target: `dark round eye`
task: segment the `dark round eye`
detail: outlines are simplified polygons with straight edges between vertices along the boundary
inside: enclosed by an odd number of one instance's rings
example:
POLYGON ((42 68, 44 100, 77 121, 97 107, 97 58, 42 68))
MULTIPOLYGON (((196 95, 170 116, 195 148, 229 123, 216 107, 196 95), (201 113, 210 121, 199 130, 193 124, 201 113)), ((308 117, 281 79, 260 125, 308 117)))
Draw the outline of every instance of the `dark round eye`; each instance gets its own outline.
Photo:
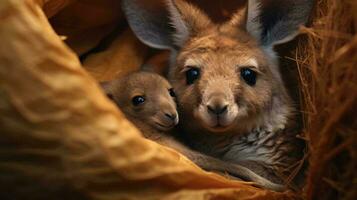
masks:
POLYGON ((176 97, 176 95, 172 87, 171 89, 170 87, 169 92, 170 96, 172 97, 176 97))
POLYGON ((137 106, 145 102, 145 98, 142 96, 136 96, 132 98, 132 102, 134 106, 137 106))
POLYGON ((256 72, 248 68, 242 68, 240 71, 241 76, 246 83, 251 86, 254 86, 256 83, 256 76, 257 76, 256 72))
POLYGON ((186 71, 186 82, 188 85, 193 84, 194 81, 199 78, 200 74, 200 72, 199 68, 195 67, 191 67, 190 69, 186 71))

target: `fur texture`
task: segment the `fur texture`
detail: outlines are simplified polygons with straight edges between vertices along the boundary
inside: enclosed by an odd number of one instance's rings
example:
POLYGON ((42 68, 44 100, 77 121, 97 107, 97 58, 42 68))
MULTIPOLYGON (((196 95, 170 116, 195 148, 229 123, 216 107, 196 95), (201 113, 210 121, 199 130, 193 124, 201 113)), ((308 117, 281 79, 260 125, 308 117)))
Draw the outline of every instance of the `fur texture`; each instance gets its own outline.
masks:
POLYGON ((170 94, 171 85, 162 77, 156 74, 145 72, 137 72, 121 79, 116 80, 102 84, 107 94, 121 109, 125 114, 142 132, 144 137, 157 142, 163 145, 168 146, 178 151, 186 156, 195 163, 202 168, 209 171, 217 171, 223 173, 228 173, 236 177, 255 182, 257 186, 260 186, 278 191, 285 189, 282 185, 272 183, 271 181, 267 180, 248 169, 242 166, 225 162, 192 150, 186 146, 177 141, 168 131, 176 125, 178 121, 178 116, 176 116, 175 120, 168 120, 165 115, 166 113, 177 114, 176 109, 176 105, 174 99, 170 94), (141 96, 145 98, 145 102, 140 105, 134 106, 132 100, 136 96, 141 96))
MULTIPOLYGON (((172 50, 172 59, 169 75, 169 79, 177 93, 180 114, 181 118, 180 125, 184 130, 187 142, 196 149, 210 155, 224 159, 228 161, 243 164, 272 180, 281 182, 280 173, 297 162, 296 153, 302 155, 302 150, 296 137, 297 129, 293 103, 286 91, 278 66, 278 62, 273 49, 274 45, 289 41, 297 35, 299 26, 306 22, 313 4, 312 0, 295 1, 291 0, 249 0, 245 15, 241 9, 233 16, 232 20, 224 24, 213 24, 202 11, 181 0, 167 0, 168 8, 167 19, 171 22, 164 25, 167 20, 163 20, 159 27, 171 27, 175 29, 170 35, 160 31, 156 34, 162 36, 162 41, 175 41, 178 37, 180 42, 166 43, 166 48, 172 50), (257 73, 255 85, 249 85, 242 77, 241 70, 247 67, 257 73), (186 72, 194 67, 200 71, 199 77, 191 84, 187 83, 186 72), (225 112, 218 115, 209 111, 212 102, 225 108, 225 112), (268 170, 259 170, 263 168, 268 170), (268 171, 273 173, 264 173, 268 171)), ((157 42, 142 34, 142 29, 159 30, 154 23, 145 23, 136 19, 141 18, 153 18, 146 9, 131 10, 141 5, 139 1, 125 0, 124 6, 128 19, 129 23, 138 37, 148 44, 157 42), (130 15, 135 12, 135 16, 130 15)))

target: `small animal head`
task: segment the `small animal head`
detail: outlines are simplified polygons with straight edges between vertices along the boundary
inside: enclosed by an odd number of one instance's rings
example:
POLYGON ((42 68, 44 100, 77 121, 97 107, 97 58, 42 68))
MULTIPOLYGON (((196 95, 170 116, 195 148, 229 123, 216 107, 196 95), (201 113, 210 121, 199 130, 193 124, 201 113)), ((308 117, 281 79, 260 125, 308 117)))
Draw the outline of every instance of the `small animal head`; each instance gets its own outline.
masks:
POLYGON ((139 121, 161 131, 166 131, 178 124, 179 119, 176 107, 175 98, 175 94, 172 87, 167 80, 157 74, 146 72, 136 72, 120 79, 119 79, 104 83, 102 85, 108 97, 112 99, 130 120, 134 122, 139 121))
POLYGON ((173 59, 170 69, 169 78, 176 90, 181 111, 183 125, 191 129, 205 130, 211 132, 225 132, 233 130, 248 131, 253 128, 264 126, 274 129, 283 128, 292 110, 290 100, 285 90, 277 64, 277 60, 272 48, 276 45, 289 41, 297 35, 299 26, 307 21, 312 5, 312 0, 249 0, 247 8, 240 10, 226 24, 214 24, 202 11, 182 0, 165 0, 167 8, 153 11, 149 0, 123 0, 123 7, 130 25, 141 41, 153 47, 164 49, 171 49, 173 59), (200 123, 191 123, 196 120, 200 123))

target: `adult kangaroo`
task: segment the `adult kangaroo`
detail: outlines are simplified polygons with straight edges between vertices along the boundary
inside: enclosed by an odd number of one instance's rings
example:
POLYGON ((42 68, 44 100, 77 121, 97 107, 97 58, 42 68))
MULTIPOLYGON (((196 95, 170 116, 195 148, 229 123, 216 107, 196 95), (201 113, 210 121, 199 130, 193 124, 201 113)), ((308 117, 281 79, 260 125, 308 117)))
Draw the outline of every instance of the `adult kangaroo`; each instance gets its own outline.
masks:
POLYGON ((123 8, 130 26, 141 41, 154 48, 171 50, 171 61, 168 78, 176 91, 179 111, 181 119, 179 126, 184 129, 184 136, 188 143, 195 149, 223 160, 241 164, 272 181, 280 183, 284 182, 283 178, 289 175, 293 166, 297 163, 303 153, 303 146, 296 136, 299 131, 294 103, 286 91, 279 69, 277 56, 273 49, 275 45, 287 42, 293 39, 298 33, 299 26, 307 22, 313 4, 313 0, 248 0, 246 8, 239 10, 228 22, 221 24, 214 24, 205 13, 194 6, 182 0, 164 0, 165 9, 157 9, 152 6, 152 1, 144 0, 123 0, 123 8))

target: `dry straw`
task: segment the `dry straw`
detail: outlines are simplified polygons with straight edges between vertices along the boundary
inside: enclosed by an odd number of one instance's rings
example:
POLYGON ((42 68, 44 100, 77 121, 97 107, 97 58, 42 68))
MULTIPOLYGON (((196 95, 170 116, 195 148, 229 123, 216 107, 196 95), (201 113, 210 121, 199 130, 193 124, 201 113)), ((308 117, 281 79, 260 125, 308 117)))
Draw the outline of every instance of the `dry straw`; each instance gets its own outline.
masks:
POLYGON ((357 1, 349 0, 317 0, 311 28, 302 28, 308 37, 301 42, 296 52, 296 58, 299 71, 301 92, 304 116, 305 136, 308 143, 309 154, 309 165, 304 195, 305 199, 356 199, 356 168, 356 137, 357 125, 356 121, 357 75, 357 37, 356 33, 357 23, 357 1))
MULTIPOLYGON (((138 130, 106 99, 93 79, 84 69, 74 53, 66 46, 54 32, 37 3, 46 3, 44 8, 48 17, 53 16, 66 6, 80 2, 81 10, 85 8, 104 8, 97 5, 110 1, 40 0, 0 0, 0 7, 0 194, 1 199, 80 199, 87 197, 94 199, 280 199, 292 199, 301 194, 301 198, 310 200, 321 199, 356 199, 356 146, 357 50, 357 0, 317 0, 310 28, 301 28, 305 35, 293 52, 293 59, 297 62, 300 82, 302 109, 304 116, 304 137, 308 144, 307 158, 309 163, 304 191, 296 195, 289 192, 277 193, 254 187, 249 184, 237 181, 230 181, 220 176, 202 171, 176 152, 144 139, 140 136, 138 130)), ((85 30, 96 21, 86 20, 87 24, 79 24, 85 30)), ((87 49, 93 40, 87 43, 77 50, 87 49)), ((81 13, 76 12, 68 22, 73 22, 73 16, 81 17, 81 13)), ((107 18, 101 18, 103 23, 113 18, 109 14, 107 18)), ((114 54, 102 54, 98 57, 107 57, 114 54)), ((118 53, 115 48, 111 53, 118 53)))

